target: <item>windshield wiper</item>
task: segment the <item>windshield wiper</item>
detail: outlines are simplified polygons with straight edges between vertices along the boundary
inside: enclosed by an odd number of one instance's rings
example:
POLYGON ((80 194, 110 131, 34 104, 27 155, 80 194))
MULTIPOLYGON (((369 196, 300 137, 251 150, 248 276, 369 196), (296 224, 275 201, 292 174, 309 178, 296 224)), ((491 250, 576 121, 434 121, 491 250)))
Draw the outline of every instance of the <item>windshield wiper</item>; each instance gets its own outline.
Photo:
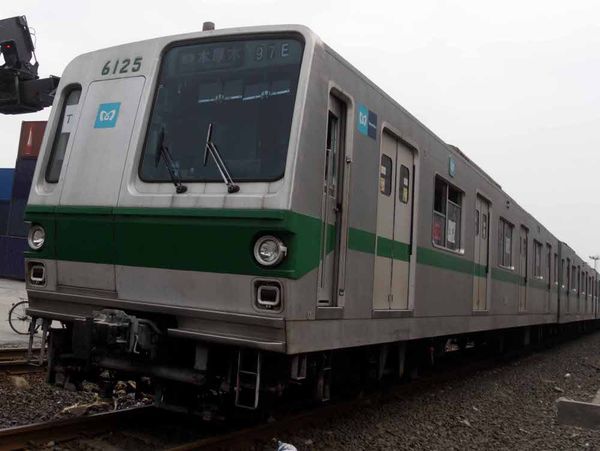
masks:
POLYGON ((164 143, 165 132, 164 131, 164 127, 162 127, 159 135, 158 146, 156 153, 155 161, 155 165, 157 168, 162 156, 166 166, 172 182, 176 188, 176 193, 179 194, 187 192, 187 187, 183 185, 181 180, 175 167, 173 159, 171 154, 168 148, 164 143))
POLYGON ((211 155, 222 177, 224 182, 227 186, 228 193, 236 193, 241 189, 233 180, 216 146, 212 141, 212 137, 213 123, 209 123, 204 156, 204 166, 206 166, 209 154, 211 155))

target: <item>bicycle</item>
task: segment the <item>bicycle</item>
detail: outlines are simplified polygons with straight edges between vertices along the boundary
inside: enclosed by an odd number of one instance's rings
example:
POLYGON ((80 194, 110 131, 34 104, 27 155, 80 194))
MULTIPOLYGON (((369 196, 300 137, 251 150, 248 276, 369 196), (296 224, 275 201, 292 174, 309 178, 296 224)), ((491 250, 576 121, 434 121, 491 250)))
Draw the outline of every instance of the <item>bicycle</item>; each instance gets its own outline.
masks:
MULTIPOLYGON (((20 301, 12 305, 11 309, 9 310, 8 319, 11 329, 16 333, 20 335, 29 335, 30 331, 30 326, 32 318, 28 315, 26 311, 29 305, 27 300, 20 299, 20 301)), ((40 323, 36 321, 36 323, 33 327, 33 333, 37 333, 40 327, 40 323)))

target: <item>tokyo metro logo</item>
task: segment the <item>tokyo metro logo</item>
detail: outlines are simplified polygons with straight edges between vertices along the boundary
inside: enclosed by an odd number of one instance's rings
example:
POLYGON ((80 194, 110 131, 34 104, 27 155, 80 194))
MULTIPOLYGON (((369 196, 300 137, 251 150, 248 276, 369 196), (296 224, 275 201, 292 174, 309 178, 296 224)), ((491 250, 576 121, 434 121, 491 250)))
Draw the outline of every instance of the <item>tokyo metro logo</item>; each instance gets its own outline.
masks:
POLYGON ((100 104, 99 107, 96 118, 94 128, 112 128, 116 126, 117 121, 119 113, 121 102, 116 102, 114 103, 108 103, 100 104))

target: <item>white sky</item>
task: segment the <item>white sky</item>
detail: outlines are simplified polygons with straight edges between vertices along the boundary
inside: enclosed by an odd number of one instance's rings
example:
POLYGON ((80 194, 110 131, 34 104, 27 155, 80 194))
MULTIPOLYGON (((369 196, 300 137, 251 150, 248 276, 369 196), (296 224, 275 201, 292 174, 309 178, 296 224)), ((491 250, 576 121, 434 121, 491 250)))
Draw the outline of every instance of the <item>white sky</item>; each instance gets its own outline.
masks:
MULTIPOLYGON (((301 23, 311 27, 318 35, 442 138, 460 148, 503 186, 505 190, 561 239, 569 243, 583 258, 600 251, 600 201, 596 191, 600 159, 600 1, 522 0, 484 1, 480 0, 358 1, 193 0, 143 1, 22 0, 2 3, 0 18, 24 14, 36 32, 41 75, 60 74, 68 62, 78 54, 118 44, 159 36, 200 30, 203 21, 213 20, 219 28, 262 24, 301 23)), ((34 114, 0 118, 0 167, 14 167, 21 120, 46 120, 49 111, 34 114)))

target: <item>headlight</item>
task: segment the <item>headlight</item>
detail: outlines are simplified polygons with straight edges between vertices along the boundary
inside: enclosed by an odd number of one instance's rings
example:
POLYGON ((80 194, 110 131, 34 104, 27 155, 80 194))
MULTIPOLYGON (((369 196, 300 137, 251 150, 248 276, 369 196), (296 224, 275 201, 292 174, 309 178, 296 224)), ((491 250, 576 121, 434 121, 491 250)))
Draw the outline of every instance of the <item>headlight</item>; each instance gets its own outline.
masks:
POLYGON ((274 266, 281 262, 287 253, 287 248, 280 239, 273 236, 263 236, 256 241, 254 248, 254 257, 258 263, 264 266, 274 266))
POLYGON ((33 225, 30 229, 28 235, 28 244, 30 248, 34 250, 38 250, 44 245, 45 239, 45 231, 43 227, 39 225, 33 225))

